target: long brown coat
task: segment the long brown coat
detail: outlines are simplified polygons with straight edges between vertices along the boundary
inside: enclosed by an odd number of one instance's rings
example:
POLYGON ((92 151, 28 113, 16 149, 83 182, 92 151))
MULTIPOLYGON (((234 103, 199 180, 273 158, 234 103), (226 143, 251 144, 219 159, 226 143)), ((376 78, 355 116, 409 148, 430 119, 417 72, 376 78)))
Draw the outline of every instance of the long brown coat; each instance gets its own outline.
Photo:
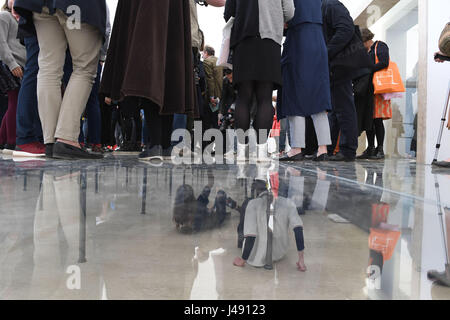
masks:
POLYGON ((119 0, 108 54, 104 70, 102 83, 100 91, 115 100, 121 101, 125 96, 136 96, 149 99, 161 107, 161 114, 190 113, 194 112, 194 83, 192 59, 190 20, 190 9, 188 0, 119 0))

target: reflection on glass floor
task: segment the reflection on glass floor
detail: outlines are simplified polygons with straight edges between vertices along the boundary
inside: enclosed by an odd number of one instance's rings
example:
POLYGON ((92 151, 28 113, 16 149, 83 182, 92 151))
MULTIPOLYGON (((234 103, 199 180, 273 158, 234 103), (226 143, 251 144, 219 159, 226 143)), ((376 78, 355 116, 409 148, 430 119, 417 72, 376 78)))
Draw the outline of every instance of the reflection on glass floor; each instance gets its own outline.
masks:
MULTIPOLYGON (((153 167, 129 157, 112 157, 100 162, 29 161, 17 162, 10 158, 0 159, 0 299, 450 299, 450 288, 435 284, 426 277, 429 270, 445 271, 446 258, 445 241, 450 230, 450 171, 433 172, 429 166, 418 166, 408 161, 362 162, 354 164, 324 164, 318 167, 310 163, 264 167, 254 165, 176 166, 165 164, 161 167, 153 167), (240 207, 254 196, 255 179, 269 179, 275 198, 293 203, 304 224, 306 273, 296 269, 297 256, 294 235, 289 229, 287 253, 270 271, 248 265, 243 268, 232 266, 234 258, 241 255, 237 230, 241 219, 240 207), (178 231, 172 217, 176 211, 183 213, 193 212, 193 218, 186 214, 185 230, 178 231), (201 205, 208 218, 199 223, 209 229, 197 231, 195 213, 201 205), (437 200, 437 191, 441 198, 442 217, 437 200), (220 197, 226 199, 226 208, 220 206, 220 197)), ((274 241, 280 241, 274 228, 274 241)))

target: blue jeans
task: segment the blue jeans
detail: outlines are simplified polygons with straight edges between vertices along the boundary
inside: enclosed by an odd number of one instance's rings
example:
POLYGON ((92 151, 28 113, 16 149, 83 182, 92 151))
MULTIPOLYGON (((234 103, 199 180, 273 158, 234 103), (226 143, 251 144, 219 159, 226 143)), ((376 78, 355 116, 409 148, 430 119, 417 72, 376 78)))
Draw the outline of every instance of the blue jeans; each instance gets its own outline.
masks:
MULTIPOLYGON (((88 123, 87 127, 88 129, 87 139, 87 143, 94 144, 101 144, 101 116, 99 98, 98 96, 101 78, 100 79, 102 68, 101 64, 99 62, 98 67, 97 77, 92 88, 92 90, 87 103, 85 113, 88 123)), ((64 76, 63 81, 66 86, 70 79, 70 75, 72 74, 73 68, 72 60, 69 51, 68 51, 64 68, 64 76)), ((79 142, 85 142, 84 134, 82 128, 80 130, 79 142)))
POLYGON ((29 37, 24 39, 27 55, 27 61, 25 66, 24 75, 19 93, 18 102, 16 122, 16 144, 19 145, 27 144, 33 142, 41 142, 43 141, 41 124, 38 111, 37 90, 37 77, 39 69, 38 58, 40 50, 37 37, 29 37))
MULTIPOLYGON (((178 129, 186 129, 187 127, 187 115, 181 114, 176 114, 174 115, 173 126, 173 132, 178 129)), ((179 141, 172 141, 172 146, 174 146, 182 142, 183 138, 180 137, 179 141)))

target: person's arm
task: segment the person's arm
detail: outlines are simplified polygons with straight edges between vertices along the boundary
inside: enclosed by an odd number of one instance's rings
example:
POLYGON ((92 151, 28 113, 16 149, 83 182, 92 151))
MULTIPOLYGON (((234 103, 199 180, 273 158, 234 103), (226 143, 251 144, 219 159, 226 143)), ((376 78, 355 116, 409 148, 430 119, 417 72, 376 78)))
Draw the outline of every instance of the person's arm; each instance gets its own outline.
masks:
POLYGON ((329 6, 327 10, 326 19, 327 20, 323 22, 328 24, 328 28, 335 30, 334 34, 330 40, 327 45, 329 58, 331 62, 335 56, 344 49, 347 45, 352 39, 355 32, 355 28, 353 20, 348 10, 343 4, 339 2, 338 4, 333 6, 329 6))
POLYGON ((110 39, 112 28, 110 20, 110 11, 107 3, 106 5, 106 25, 105 40, 101 50, 100 60, 101 62, 105 62, 110 41, 110 39))
POLYGON ((233 265, 240 267, 244 267, 246 262, 248 259, 253 249, 255 243, 256 237, 257 236, 249 236, 245 237, 245 243, 243 253, 241 257, 237 257, 234 261, 233 265))
POLYGON ((284 20, 285 23, 289 22, 294 16, 295 14, 295 8, 293 0, 282 0, 282 5, 284 20))
POLYGON ((235 17, 236 13, 236 0, 226 0, 224 15, 224 18, 227 23, 231 17, 235 17))
POLYGON ((10 18, 6 15, 10 13, 3 12, 0 16, 0 59, 3 63, 7 65, 11 72, 17 68, 21 68, 15 59, 12 53, 11 49, 8 44, 8 37, 10 18))
POLYGON ((386 44, 380 41, 376 50, 376 54, 378 57, 379 62, 373 67, 373 71, 376 72, 385 69, 390 66, 389 65, 390 59, 389 48, 386 44))

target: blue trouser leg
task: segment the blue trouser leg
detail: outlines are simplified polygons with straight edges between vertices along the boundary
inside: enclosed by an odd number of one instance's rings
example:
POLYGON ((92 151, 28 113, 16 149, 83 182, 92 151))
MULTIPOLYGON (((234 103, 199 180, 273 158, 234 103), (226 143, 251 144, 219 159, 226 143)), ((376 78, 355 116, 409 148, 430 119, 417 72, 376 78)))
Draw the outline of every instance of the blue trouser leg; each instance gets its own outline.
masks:
MULTIPOLYGON (((183 114, 176 114, 174 115, 173 126, 173 131, 177 130, 178 129, 186 129, 187 127, 187 116, 183 114)), ((180 138, 179 141, 173 141, 172 144, 174 146, 181 142, 182 140, 182 138, 180 138)))
POLYGON ((86 113, 88 124, 88 135, 87 142, 93 144, 101 144, 101 119, 99 97, 98 98, 100 83, 100 79, 102 68, 101 64, 99 62, 97 77, 94 83, 86 108, 86 113))
POLYGON ((39 52, 40 50, 37 37, 29 37, 24 39, 27 53, 27 60, 24 71, 24 75, 19 93, 18 102, 16 122, 16 144, 18 145, 29 144, 27 143, 42 141, 42 129, 38 111, 37 90, 37 77, 39 69, 38 60, 39 52))

